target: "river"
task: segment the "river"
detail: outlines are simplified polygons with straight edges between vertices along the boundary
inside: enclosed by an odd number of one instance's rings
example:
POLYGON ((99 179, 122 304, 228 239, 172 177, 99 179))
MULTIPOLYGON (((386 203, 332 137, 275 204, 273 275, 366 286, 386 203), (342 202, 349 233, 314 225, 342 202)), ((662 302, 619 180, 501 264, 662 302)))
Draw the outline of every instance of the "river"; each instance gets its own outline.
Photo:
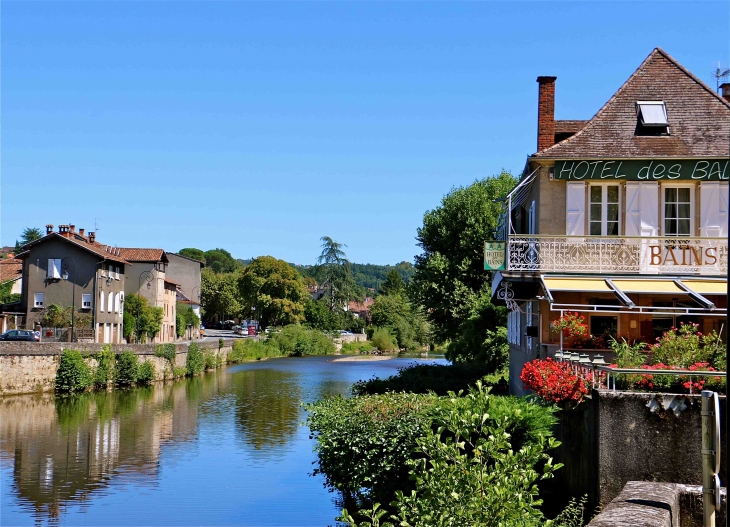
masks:
POLYGON ((338 495, 323 488, 323 476, 311 477, 316 457, 305 421, 307 412, 300 405, 333 394, 349 395, 352 382, 377 376, 383 377, 396 373, 397 369, 422 359, 400 358, 382 361, 340 361, 331 356, 278 359, 230 366, 189 379, 141 388, 59 397, 48 394, 0 398, 0 525, 67 525, 71 526, 154 525, 331 526, 340 510, 338 495))

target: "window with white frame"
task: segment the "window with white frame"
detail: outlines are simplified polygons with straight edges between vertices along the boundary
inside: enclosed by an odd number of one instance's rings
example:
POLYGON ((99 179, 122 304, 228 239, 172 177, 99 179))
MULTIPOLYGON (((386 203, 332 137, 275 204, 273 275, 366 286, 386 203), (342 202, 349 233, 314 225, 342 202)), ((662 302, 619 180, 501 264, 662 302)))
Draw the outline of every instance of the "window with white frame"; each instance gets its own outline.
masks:
POLYGON ((48 259, 48 263, 47 278, 54 279, 61 279, 61 263, 62 259, 48 259))
POLYGON ((91 293, 83 293, 82 296, 82 309, 90 309, 91 307, 92 297, 91 293))
POLYGON ((43 307, 44 303, 44 293, 40 292, 41 293, 35 293, 34 296, 34 307, 38 308, 39 307, 43 307))
POLYGON ((605 185, 590 184, 589 201, 589 234, 592 236, 619 236, 620 214, 620 189, 619 185, 605 185))
POLYGON ((115 279, 118 280, 120 279, 120 268, 121 267, 117 266, 115 268, 115 279))
POLYGON ((108 296, 108 303, 107 310, 110 314, 113 310, 114 304, 114 293, 110 292, 108 296))
POLYGON ((693 197, 694 189, 693 185, 667 185, 662 187, 663 236, 692 236, 694 232, 693 218, 694 214, 693 206, 694 202, 693 197))
POLYGON ((100 308, 99 308, 101 312, 104 312, 105 310, 105 295, 104 291, 100 291, 100 302, 99 304, 100 308))

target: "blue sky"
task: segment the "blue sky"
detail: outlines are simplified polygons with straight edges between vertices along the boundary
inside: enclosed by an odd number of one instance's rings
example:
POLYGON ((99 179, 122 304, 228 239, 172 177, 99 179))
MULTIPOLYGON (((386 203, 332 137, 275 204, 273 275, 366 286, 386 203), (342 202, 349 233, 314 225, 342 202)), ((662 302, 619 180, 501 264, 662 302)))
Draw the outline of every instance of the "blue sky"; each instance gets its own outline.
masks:
POLYGON ((657 45, 713 87, 712 69, 730 59, 730 2, 471 2, 467 3, 315 2, 62 2, 6 1, 2 3, 2 124, 0 243, 12 246, 24 227, 68 223, 93 231, 96 221, 100 242, 121 246, 161 247, 167 250, 223 247, 239 258, 268 254, 296 263, 313 263, 319 253, 319 237, 326 235, 348 245, 347 254, 353 262, 396 263, 418 254, 415 237, 425 211, 436 207, 449 190, 506 169, 518 174, 536 146, 537 75, 556 75, 556 119, 589 119, 657 45))

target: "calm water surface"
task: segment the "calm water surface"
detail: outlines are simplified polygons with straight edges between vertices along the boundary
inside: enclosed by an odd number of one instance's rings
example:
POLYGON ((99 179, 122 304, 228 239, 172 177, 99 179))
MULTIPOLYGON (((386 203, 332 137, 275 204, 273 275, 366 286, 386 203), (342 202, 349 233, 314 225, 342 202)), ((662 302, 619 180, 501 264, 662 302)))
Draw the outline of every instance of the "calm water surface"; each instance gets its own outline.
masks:
POLYGON ((229 367, 192 379, 146 388, 63 397, 49 395, 17 396, 0 399, 0 525, 170 525, 331 526, 339 512, 338 495, 326 491, 321 476, 311 477, 315 456, 308 428, 301 425, 307 416, 299 403, 315 401, 327 395, 349 394, 351 384, 357 380, 388 376, 419 359, 401 358, 384 361, 334 362, 336 356, 278 359, 229 367))

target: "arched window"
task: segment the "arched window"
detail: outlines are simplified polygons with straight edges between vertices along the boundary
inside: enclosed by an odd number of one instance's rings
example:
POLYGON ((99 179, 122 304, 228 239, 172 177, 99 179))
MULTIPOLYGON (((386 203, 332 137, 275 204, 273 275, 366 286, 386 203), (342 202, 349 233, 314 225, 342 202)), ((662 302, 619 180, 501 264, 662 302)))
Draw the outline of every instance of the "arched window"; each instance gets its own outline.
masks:
POLYGON ((100 311, 103 312, 104 312, 105 308, 105 295, 104 291, 100 291, 100 311))
POLYGON ((114 293, 112 292, 110 292, 108 298, 108 308, 107 308, 110 313, 113 311, 114 303, 114 293))

